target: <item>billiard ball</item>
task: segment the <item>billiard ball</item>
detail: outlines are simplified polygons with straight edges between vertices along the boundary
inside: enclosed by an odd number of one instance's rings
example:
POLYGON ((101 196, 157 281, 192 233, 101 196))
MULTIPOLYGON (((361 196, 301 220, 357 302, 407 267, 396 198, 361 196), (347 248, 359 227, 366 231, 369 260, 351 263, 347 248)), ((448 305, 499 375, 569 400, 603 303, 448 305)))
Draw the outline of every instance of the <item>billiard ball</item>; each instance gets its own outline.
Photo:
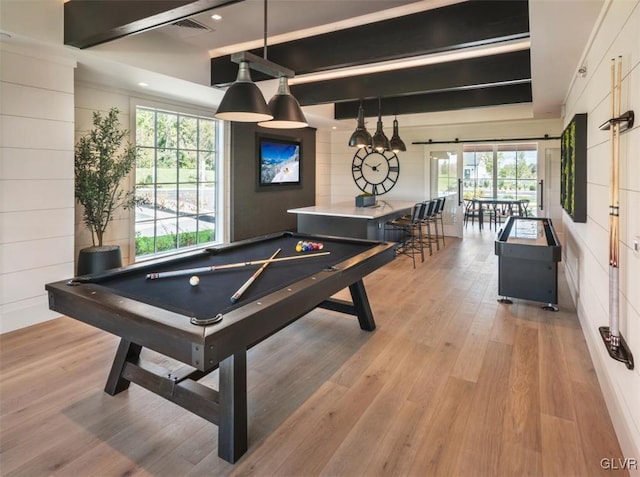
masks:
POLYGON ((199 277, 197 276, 192 276, 189 280, 190 285, 195 287, 196 286, 199 284, 199 277))

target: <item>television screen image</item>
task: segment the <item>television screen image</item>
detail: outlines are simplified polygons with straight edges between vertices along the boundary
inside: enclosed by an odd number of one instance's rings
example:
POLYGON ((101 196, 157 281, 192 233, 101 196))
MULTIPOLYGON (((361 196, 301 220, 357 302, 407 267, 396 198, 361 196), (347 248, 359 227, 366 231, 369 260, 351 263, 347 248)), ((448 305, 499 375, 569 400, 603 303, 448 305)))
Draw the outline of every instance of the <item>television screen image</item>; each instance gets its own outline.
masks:
POLYGON ((296 184, 300 182, 299 168, 300 162, 300 143, 292 141, 276 140, 264 138, 260 140, 260 185, 275 184, 296 184))

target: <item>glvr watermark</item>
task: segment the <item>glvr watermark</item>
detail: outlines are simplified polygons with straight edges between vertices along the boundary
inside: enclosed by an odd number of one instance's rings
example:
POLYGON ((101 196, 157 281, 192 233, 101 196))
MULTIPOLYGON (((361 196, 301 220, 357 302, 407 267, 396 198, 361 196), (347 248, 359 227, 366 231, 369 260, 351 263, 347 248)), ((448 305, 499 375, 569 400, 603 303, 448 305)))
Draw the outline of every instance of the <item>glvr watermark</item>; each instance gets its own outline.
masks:
POLYGON ((637 470, 640 468, 639 463, 637 458, 604 458, 600 460, 600 465, 602 469, 607 470, 637 470))

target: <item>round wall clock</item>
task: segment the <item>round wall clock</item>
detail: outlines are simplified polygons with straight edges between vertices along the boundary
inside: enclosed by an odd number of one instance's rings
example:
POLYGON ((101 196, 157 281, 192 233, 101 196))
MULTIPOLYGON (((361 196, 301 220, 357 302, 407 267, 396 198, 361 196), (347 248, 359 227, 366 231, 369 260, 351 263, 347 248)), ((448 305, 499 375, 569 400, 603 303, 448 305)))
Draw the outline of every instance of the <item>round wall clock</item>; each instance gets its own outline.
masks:
POLYGON ((377 195, 384 194, 393 188, 397 181, 399 176, 399 160, 395 153, 388 151, 378 152, 367 147, 358 149, 353 158, 352 165, 352 175, 355 182, 359 189, 366 193, 377 195))

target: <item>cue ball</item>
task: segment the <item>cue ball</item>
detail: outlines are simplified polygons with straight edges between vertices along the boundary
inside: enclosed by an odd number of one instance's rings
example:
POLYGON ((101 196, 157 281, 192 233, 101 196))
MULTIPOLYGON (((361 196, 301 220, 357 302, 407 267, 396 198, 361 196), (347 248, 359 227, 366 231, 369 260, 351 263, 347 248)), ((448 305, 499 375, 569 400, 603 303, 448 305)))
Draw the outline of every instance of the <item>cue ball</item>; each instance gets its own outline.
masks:
POLYGON ((190 285, 193 286, 197 286, 199 283, 199 277, 197 276, 192 276, 189 281, 190 285))

